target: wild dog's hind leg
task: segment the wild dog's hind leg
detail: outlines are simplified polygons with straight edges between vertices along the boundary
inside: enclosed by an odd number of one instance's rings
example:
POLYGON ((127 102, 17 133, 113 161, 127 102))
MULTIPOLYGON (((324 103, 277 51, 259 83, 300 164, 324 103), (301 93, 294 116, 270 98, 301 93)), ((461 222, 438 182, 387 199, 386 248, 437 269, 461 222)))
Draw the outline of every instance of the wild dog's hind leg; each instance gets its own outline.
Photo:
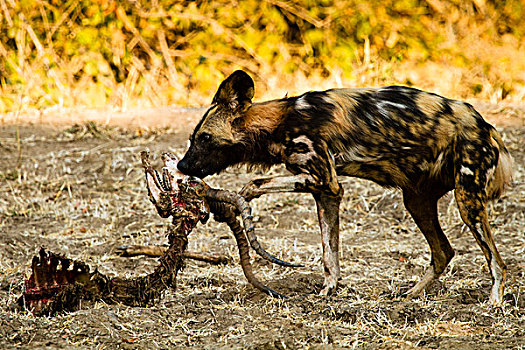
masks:
POLYGON ((414 297, 419 295, 433 280, 438 278, 443 272, 454 255, 454 251, 441 228, 438 220, 437 203, 439 198, 448 191, 425 191, 425 193, 416 193, 410 190, 403 190, 404 205, 411 215, 419 228, 424 235, 430 247, 431 253, 431 263, 421 280, 407 292, 407 297, 414 297))
POLYGON ((458 180, 455 191, 455 195, 459 210, 462 218, 473 234, 477 242, 484 254, 489 267, 493 283, 491 292, 489 302, 495 306, 501 306, 504 289, 504 283, 507 269, 497 249, 491 232, 486 209, 486 205, 487 201, 484 189, 479 188, 479 192, 470 191, 477 186, 470 185, 468 190, 461 185, 461 180, 458 180))
POLYGON ((341 200, 343 196, 343 189, 341 188, 338 196, 329 195, 322 192, 313 194, 316 202, 319 223, 322 237, 323 259, 324 274, 325 276, 324 287, 320 294, 323 295, 329 295, 336 289, 338 281, 340 278, 339 251, 339 209, 341 200))

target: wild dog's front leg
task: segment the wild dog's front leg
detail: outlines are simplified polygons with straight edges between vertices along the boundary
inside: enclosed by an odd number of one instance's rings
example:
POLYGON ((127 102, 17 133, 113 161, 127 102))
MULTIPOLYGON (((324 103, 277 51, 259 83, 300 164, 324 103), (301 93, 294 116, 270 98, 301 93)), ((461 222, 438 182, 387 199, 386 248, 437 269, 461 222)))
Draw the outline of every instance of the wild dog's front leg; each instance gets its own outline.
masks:
POLYGON ((294 176, 277 177, 254 180, 243 188, 240 194, 248 200, 255 198, 267 193, 295 192, 312 193, 316 202, 321 233, 323 252, 323 261, 325 278, 324 287, 320 295, 327 295, 334 291, 340 278, 339 253, 339 207, 343 194, 343 190, 338 181, 333 158, 324 144, 319 143, 314 146, 313 142, 305 136, 299 136, 292 140, 297 143, 304 143, 303 147, 295 147, 303 153, 289 152, 286 164, 287 168, 298 175, 294 176))
POLYGON ((314 179, 310 175, 304 174, 292 176, 280 176, 257 179, 250 182, 242 188, 243 189, 238 193, 248 201, 259 197, 264 194, 273 193, 298 192, 303 193, 312 193, 311 189, 314 183, 314 179))
POLYGON ((331 294, 336 289, 340 276, 339 253, 339 208, 341 200, 343 196, 343 189, 338 181, 337 174, 335 169, 334 158, 325 143, 320 141, 308 143, 309 139, 305 137, 299 137, 300 141, 306 143, 309 152, 305 154, 291 155, 289 158, 288 168, 308 173, 315 179, 315 183, 312 187, 312 192, 316 203, 321 234, 323 251, 323 263, 325 279, 323 288, 320 294, 325 295, 331 294), (290 163, 295 160, 297 163, 290 163))
POLYGON ((249 200, 253 199, 265 194, 272 193, 298 192, 305 193, 312 193, 316 202, 318 216, 322 239, 324 272, 325 276, 324 287, 320 294, 327 295, 333 291, 337 286, 337 282, 340 278, 339 255, 339 207, 343 194, 342 187, 337 196, 318 191, 314 189, 314 180, 310 175, 304 174, 293 176, 281 176, 254 180, 249 183, 240 191, 240 195, 249 200))
POLYGON ((317 193, 324 192, 333 196, 338 196, 341 189, 335 168, 333 157, 324 143, 320 142, 314 147, 313 141, 303 135, 293 139, 287 147, 287 157, 284 161, 288 170, 296 175, 293 176, 279 176, 257 179, 252 181, 243 187, 243 189, 238 193, 248 201, 268 193, 300 192, 301 193, 317 193), (301 153, 297 153, 300 149, 301 153))
POLYGON ((336 289, 338 281, 340 278, 339 251, 339 208, 341 200, 343 196, 343 189, 341 188, 339 195, 335 196, 329 195, 325 193, 313 193, 316 203, 319 223, 321 232, 323 252, 323 257, 324 273, 325 277, 324 286, 320 294, 323 295, 329 295, 336 289))

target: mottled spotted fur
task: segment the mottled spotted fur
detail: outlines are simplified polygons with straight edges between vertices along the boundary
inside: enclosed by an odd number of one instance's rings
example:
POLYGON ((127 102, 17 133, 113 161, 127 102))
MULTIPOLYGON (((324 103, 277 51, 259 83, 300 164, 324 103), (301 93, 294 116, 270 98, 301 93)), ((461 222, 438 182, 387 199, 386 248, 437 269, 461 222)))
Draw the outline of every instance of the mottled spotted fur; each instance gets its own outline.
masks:
POLYGON ((316 200, 322 236, 325 285, 322 293, 327 294, 335 288, 340 277, 338 253, 339 229, 338 209, 343 192, 338 180, 338 175, 354 176, 371 180, 383 186, 400 188, 403 192, 405 206, 428 241, 431 251, 431 264, 421 281, 407 293, 411 296, 419 295, 429 283, 443 273, 454 253, 438 222, 437 201, 446 193, 454 189, 461 216, 472 232, 487 259, 493 281, 491 300, 494 304, 501 304, 506 268, 495 246, 488 222, 486 206, 488 200, 498 198, 510 181, 512 160, 498 133, 471 105, 412 88, 397 86, 360 89, 336 89, 308 92, 299 96, 259 103, 252 103, 254 88, 253 80, 243 71, 236 71, 221 84, 211 106, 193 132, 189 149, 178 168, 186 174, 202 177, 219 172, 231 165, 241 164, 266 167, 282 163, 296 176, 255 180, 242 191, 249 199, 270 192, 296 191, 312 193, 316 200))

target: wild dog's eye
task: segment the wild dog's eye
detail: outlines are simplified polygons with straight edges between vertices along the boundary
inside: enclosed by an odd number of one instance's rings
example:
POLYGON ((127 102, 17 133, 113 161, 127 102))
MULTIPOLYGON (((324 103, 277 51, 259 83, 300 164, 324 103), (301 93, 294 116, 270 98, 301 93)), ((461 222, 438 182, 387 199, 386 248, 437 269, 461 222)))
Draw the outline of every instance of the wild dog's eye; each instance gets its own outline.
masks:
POLYGON ((199 139, 203 141, 207 141, 211 140, 211 135, 207 133, 202 133, 199 137, 199 139))

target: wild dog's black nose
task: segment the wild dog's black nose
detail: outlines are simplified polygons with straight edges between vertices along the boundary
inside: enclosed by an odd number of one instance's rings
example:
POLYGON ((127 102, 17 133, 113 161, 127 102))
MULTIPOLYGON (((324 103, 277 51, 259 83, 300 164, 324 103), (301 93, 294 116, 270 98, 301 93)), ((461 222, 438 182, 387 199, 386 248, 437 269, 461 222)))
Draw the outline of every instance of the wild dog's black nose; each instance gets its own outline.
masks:
POLYGON ((182 172, 185 175, 191 176, 195 176, 201 178, 205 177, 205 173, 201 168, 197 167, 195 167, 195 163, 193 161, 189 160, 185 157, 180 161, 178 162, 177 166, 178 170, 182 172))
POLYGON ((178 162, 177 167, 183 174, 189 175, 188 173, 189 169, 189 163, 186 158, 184 158, 178 162))

